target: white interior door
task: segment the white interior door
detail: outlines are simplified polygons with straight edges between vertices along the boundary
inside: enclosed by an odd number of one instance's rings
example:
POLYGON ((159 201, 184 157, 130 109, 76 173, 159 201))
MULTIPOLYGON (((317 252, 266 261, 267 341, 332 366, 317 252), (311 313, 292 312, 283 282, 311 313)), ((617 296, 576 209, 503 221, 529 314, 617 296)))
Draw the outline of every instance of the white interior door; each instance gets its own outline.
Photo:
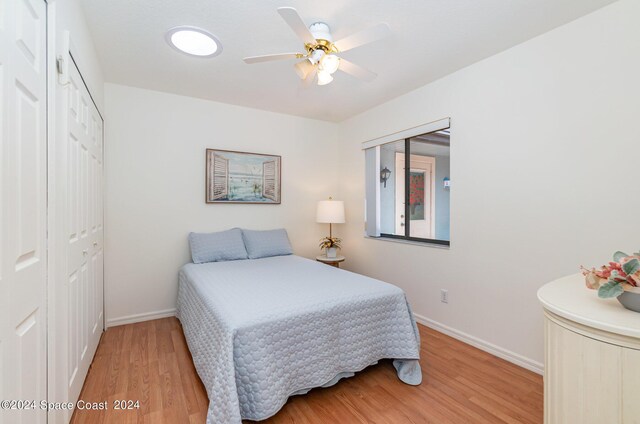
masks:
POLYGON ((103 162, 103 122, 75 63, 71 60, 68 67, 69 78, 67 103, 66 172, 67 193, 65 206, 67 251, 66 291, 67 295, 67 360, 68 401, 75 401, 78 397, 104 328, 103 299, 103 192, 102 188, 103 162))
MULTIPOLYGON (((46 275, 47 161, 46 111, 46 5, 44 0, 5 0, 0 2, 0 138, 1 182, 0 237, 0 315, 0 398, 4 400, 46 400, 47 378, 46 275)), ((2 408, 0 415, 3 423, 35 423, 46 422, 46 413, 38 408, 27 410, 9 410, 2 408)))
POLYGON ((434 176, 435 161, 434 157, 410 154, 410 200, 409 217, 405 216, 405 156, 404 152, 397 152, 396 157, 396 199, 396 234, 405 235, 406 220, 410 220, 410 237, 423 238, 433 238, 434 226, 434 206, 435 196, 433 174, 434 176))

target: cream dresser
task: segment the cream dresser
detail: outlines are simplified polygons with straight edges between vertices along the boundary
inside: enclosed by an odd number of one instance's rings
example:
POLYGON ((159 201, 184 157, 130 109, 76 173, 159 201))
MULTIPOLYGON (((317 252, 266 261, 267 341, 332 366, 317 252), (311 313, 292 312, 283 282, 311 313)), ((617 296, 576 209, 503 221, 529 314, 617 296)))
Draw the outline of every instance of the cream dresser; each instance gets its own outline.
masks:
POLYGON ((575 274, 546 284, 538 292, 538 297, 544 307, 545 331, 544 424, 621 424, 640 423, 640 313, 627 310, 615 299, 599 299, 596 292, 586 288, 582 274, 575 274))

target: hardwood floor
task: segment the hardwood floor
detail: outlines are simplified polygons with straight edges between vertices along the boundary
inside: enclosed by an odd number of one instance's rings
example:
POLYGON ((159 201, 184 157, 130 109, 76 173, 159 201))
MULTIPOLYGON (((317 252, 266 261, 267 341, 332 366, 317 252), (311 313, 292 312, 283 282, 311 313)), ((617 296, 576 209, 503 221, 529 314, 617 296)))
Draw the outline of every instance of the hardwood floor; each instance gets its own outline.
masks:
MULTIPOLYGON (((528 423, 542 423, 543 393, 542 377, 421 325, 421 362, 424 378, 421 386, 408 386, 399 381, 390 361, 385 360, 330 388, 315 389, 305 395, 292 397, 277 415, 263 422, 268 423, 528 423)), ((178 319, 167 318, 111 328, 104 333, 79 399, 89 402, 108 402, 108 411, 75 411, 71 423, 192 423, 204 423, 209 402, 205 389, 196 373, 178 319), (139 410, 113 410, 114 400, 139 400, 139 410)))

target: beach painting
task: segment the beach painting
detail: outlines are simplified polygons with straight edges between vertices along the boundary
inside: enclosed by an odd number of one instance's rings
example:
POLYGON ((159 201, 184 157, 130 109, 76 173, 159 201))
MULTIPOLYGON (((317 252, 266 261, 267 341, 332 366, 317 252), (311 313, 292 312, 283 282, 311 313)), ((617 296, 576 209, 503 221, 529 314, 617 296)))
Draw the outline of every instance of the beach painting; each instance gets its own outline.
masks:
POLYGON ((281 156, 210 149, 206 149, 206 203, 243 203, 276 204, 281 204, 281 156))

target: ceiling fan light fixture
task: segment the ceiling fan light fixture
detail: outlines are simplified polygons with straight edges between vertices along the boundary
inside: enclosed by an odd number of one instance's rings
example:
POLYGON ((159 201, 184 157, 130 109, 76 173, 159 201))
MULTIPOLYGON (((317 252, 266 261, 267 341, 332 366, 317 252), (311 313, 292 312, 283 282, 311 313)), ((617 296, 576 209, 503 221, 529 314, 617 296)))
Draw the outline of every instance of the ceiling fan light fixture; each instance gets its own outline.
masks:
POLYGON ((317 84, 321 86, 326 85, 332 82, 333 81, 333 77, 332 76, 329 72, 323 70, 319 70, 317 74, 317 84))
POLYGON ((309 26, 309 30, 316 40, 325 40, 332 43, 333 39, 331 34, 330 27, 326 23, 322 22, 315 22, 309 26))
POLYGON ((294 65, 294 68, 296 73, 300 78, 301 79, 306 79, 310 71, 313 70, 314 66, 315 65, 311 64, 309 60, 304 60, 294 65))
POLYGON ((245 57, 243 62, 250 64, 286 59, 306 59, 294 65, 294 69, 306 87, 314 81, 319 85, 326 85, 333 81, 332 74, 339 70, 363 81, 370 82, 376 78, 376 74, 336 55, 344 52, 381 39, 389 35, 390 30, 388 24, 382 23, 355 33, 334 42, 328 24, 321 22, 316 22, 308 27, 294 7, 279 7, 277 11, 304 46, 303 53, 294 52, 245 57))
POLYGON ((335 73, 338 69, 340 61, 339 57, 333 54, 328 54, 323 57, 320 64, 321 70, 325 71, 331 74, 335 73))
POLYGON ((212 34, 205 30, 200 28, 189 26, 178 26, 168 30, 165 37, 170 46, 183 53, 193 56, 210 58, 219 55, 222 51, 222 46, 218 39, 212 34))
POLYGON ((321 49, 316 49, 311 52, 308 59, 311 63, 311 64, 315 65, 319 63, 323 58, 325 56, 325 52, 321 49))

